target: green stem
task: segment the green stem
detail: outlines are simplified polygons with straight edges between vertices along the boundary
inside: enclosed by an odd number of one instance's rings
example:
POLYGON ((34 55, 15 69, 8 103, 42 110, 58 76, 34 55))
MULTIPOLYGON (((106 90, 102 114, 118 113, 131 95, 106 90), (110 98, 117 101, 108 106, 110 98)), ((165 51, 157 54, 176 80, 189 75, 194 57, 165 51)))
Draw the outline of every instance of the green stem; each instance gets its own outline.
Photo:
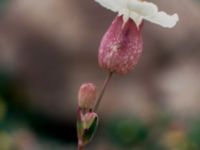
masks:
POLYGON ((111 80, 113 73, 114 72, 109 72, 109 73, 106 78, 103 84, 103 86, 99 95, 97 99, 96 106, 95 104, 94 111, 96 111, 97 110, 101 101, 107 87, 110 80, 111 80))

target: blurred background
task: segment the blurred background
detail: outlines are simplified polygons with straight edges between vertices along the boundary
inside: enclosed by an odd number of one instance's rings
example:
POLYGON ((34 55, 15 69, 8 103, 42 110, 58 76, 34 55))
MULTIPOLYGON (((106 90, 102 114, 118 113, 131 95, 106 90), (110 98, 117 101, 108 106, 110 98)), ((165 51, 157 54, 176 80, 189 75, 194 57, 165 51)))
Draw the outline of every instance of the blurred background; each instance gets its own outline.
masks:
MULTIPOLYGON (((0 150, 76 150, 76 120, 77 92, 81 84, 85 82, 93 82, 100 89, 107 72, 99 68, 97 59, 98 49, 101 38, 116 15, 100 6, 92 0, 0 0, 0 150)), ((100 118, 100 126, 94 141, 88 145, 87 150, 200 150, 200 144, 200 45, 200 0, 153 0, 163 10, 170 14, 179 13, 180 20, 174 29, 166 29, 150 23, 145 22, 143 27, 144 45, 143 55, 135 70, 125 76, 114 75, 98 111, 100 118)))

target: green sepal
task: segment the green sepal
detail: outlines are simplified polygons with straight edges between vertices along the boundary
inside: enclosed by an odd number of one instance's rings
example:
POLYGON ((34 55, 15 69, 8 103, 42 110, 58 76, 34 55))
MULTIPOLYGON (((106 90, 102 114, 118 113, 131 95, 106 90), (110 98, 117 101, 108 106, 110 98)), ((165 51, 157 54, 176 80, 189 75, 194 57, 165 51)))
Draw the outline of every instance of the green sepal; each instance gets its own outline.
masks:
POLYGON ((89 128, 85 129, 84 128, 84 132, 82 136, 82 141, 84 145, 88 144, 93 138, 95 134, 98 127, 99 121, 99 119, 97 115, 96 115, 94 119, 89 128))
POLYGON ((99 120, 98 115, 94 112, 88 112, 84 114, 83 113, 80 108, 78 108, 77 113, 77 132, 78 140, 82 142, 83 145, 85 145, 89 143, 91 141, 95 134, 97 129, 99 120))

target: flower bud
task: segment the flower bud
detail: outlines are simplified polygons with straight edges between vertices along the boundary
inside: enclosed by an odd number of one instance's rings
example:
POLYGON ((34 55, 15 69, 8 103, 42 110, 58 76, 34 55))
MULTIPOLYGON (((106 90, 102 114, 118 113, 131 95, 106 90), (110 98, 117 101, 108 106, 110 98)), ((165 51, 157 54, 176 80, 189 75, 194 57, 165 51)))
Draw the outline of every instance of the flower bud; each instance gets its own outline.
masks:
POLYGON ((95 106, 96 92, 96 86, 94 84, 90 83, 84 83, 86 84, 82 84, 79 90, 78 97, 79 103, 79 107, 82 108, 90 109, 93 108, 94 104, 95 106))
POLYGON ((84 114, 82 114, 80 115, 81 119, 77 121, 77 133, 79 141, 79 144, 84 146, 90 142, 94 136, 96 132, 98 126, 99 120, 98 115, 94 112, 88 112, 84 114))
POLYGON ((136 26, 136 25, 133 20, 129 18, 125 23, 122 16, 117 16, 114 20, 109 28, 103 37, 100 45, 98 58, 99 60, 99 65, 103 68, 112 72, 121 74, 125 74, 132 70, 134 68, 138 61, 142 52, 143 46, 143 42, 141 34, 141 28, 136 26))
POLYGON ((85 129, 89 129, 94 122, 94 120, 95 122, 98 117, 98 115, 94 112, 89 112, 85 114, 82 119, 83 119, 83 128, 85 129))

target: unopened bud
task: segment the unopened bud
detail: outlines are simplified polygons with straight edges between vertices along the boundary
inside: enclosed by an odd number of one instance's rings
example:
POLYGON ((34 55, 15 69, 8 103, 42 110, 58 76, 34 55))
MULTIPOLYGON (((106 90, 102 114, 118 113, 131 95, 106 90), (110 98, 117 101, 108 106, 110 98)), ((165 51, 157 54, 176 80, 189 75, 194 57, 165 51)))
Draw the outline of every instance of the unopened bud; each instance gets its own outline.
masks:
POLYGON ((99 55, 98 57, 99 61, 99 65, 103 68, 112 72, 121 74, 125 74, 132 70, 134 68, 138 61, 142 52, 143 46, 143 42, 141 34, 141 27, 137 27, 134 21, 130 19, 128 19, 125 23, 122 16, 117 16, 114 20, 102 39, 99 50, 99 55))
POLYGON ((83 121, 82 119, 83 124, 83 128, 86 130, 90 128, 93 123, 98 119, 98 115, 94 112, 89 112, 87 113, 83 116, 82 117, 83 121))
POLYGON ((82 108, 90 109, 94 107, 96 98, 96 86, 94 84, 90 83, 85 83, 87 84, 82 84, 79 90, 78 97, 79 103, 79 107, 82 108))
POLYGON ((79 142, 79 144, 84 146, 90 142, 94 136, 96 132, 98 125, 99 121, 98 116, 95 112, 88 112, 85 114, 81 114, 81 118, 82 119, 78 120, 77 125, 77 131, 79 142))

